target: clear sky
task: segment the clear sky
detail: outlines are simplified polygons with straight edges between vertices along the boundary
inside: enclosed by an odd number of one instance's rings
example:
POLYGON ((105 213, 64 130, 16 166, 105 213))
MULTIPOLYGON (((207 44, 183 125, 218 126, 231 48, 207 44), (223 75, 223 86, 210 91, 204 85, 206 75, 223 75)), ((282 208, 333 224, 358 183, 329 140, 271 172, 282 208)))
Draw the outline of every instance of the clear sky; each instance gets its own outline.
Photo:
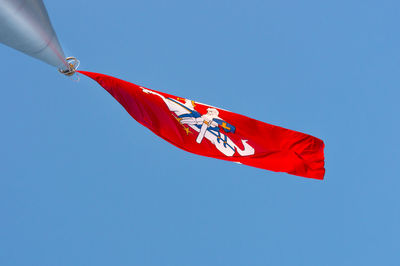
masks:
POLYGON ((398 1, 226 1, 139 1, 72 0, 68 1, 45 1, 53 24, 67 55, 77 56, 81 61, 81 69, 112 75, 147 87, 223 108, 273 124, 311 134, 324 140, 327 170, 324 182, 244 166, 189 154, 168 144, 134 121, 116 101, 96 83, 83 76, 78 83, 64 77, 48 65, 1 45, 0 151, 0 265, 38 265, 42 266, 133 265, 147 266, 260 265, 333 265, 400 265, 400 207, 399 68, 399 17, 400 5, 398 1))

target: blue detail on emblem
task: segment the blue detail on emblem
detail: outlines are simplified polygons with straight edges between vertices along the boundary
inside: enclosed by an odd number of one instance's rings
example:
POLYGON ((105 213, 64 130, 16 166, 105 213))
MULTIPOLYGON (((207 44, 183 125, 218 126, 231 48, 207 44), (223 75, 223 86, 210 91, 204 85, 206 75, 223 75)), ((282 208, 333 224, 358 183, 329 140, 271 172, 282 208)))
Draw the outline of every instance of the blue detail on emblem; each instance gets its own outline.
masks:
POLYGON ((214 121, 221 126, 226 133, 235 133, 236 128, 235 127, 235 126, 229 124, 225 121, 221 119, 214 118, 213 121, 214 121))

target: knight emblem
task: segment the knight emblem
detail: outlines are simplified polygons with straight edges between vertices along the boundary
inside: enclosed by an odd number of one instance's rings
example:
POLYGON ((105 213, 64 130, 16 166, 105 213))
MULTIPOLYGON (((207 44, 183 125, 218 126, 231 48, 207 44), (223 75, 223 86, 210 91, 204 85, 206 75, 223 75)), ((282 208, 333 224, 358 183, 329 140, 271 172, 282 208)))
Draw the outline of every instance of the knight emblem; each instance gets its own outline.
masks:
POLYGON ((200 144, 206 139, 212 143, 222 153, 227 156, 233 156, 236 152, 241 156, 246 156, 253 155, 255 152, 254 148, 249 145, 246 140, 241 140, 244 147, 244 149, 240 149, 227 135, 226 133, 235 133, 236 129, 235 127, 219 117, 219 111, 216 109, 211 107, 207 109, 207 113, 202 115, 197 111, 195 109, 195 103, 187 99, 183 99, 184 103, 174 99, 165 97, 157 92, 151 91, 145 88, 141 87, 144 93, 156 95, 162 99, 174 116, 185 129, 186 133, 189 134, 189 127, 199 134, 196 136, 196 142, 200 144))

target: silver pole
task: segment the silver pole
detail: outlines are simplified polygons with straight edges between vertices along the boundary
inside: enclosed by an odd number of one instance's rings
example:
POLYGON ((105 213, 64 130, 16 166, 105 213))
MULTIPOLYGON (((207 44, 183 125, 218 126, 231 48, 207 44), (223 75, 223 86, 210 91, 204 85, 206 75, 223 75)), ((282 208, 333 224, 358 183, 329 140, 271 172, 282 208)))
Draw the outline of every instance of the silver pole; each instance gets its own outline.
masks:
POLYGON ((51 23, 47 12, 42 0, 0 0, 0 42, 4 44, 56 67, 62 69, 67 69, 68 65, 65 60, 65 56, 51 23))

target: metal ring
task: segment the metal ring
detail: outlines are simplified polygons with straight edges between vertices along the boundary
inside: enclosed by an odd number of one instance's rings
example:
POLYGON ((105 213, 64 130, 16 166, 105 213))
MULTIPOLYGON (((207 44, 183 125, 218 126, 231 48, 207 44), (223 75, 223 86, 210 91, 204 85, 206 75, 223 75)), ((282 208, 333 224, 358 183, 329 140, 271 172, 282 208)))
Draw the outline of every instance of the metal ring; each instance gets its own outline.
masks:
POLYGON ((80 65, 80 61, 76 58, 71 56, 72 57, 69 57, 65 58, 66 64, 67 62, 68 68, 66 69, 58 69, 59 72, 67 76, 73 76, 71 75, 75 74, 76 70, 79 66, 80 65))

